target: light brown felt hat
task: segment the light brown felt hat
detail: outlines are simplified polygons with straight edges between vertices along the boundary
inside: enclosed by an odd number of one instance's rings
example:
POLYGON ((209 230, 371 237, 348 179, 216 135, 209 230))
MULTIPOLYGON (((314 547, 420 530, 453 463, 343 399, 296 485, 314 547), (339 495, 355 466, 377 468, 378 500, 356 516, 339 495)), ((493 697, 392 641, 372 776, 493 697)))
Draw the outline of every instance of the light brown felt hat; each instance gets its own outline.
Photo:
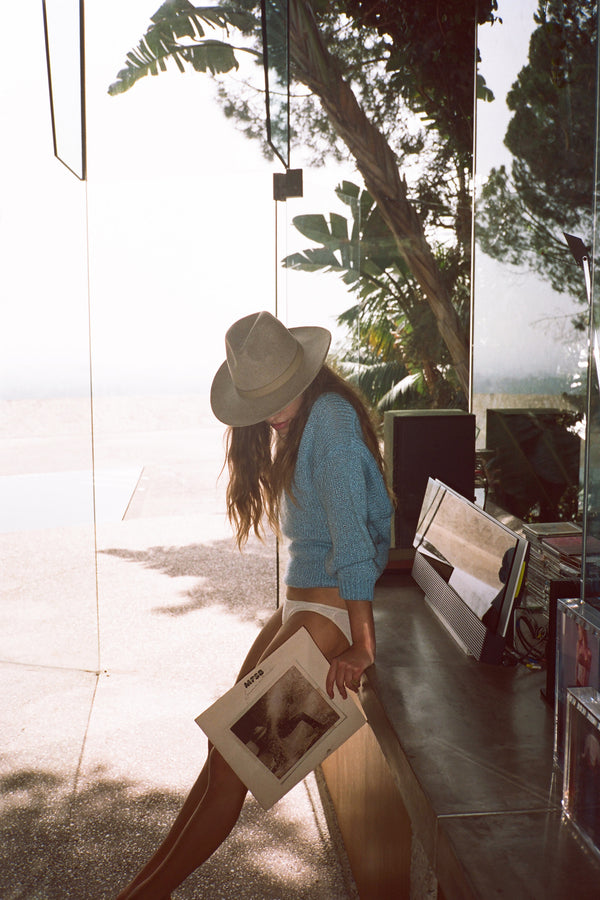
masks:
POLYGON ((235 322, 226 333, 226 360, 218 370, 213 380, 211 391, 211 407, 216 417, 226 424, 233 426, 245 426, 259 423, 283 409, 304 391, 314 379, 324 363, 331 341, 331 334, 327 329, 316 326, 287 328, 269 312, 262 311, 245 317, 235 322))

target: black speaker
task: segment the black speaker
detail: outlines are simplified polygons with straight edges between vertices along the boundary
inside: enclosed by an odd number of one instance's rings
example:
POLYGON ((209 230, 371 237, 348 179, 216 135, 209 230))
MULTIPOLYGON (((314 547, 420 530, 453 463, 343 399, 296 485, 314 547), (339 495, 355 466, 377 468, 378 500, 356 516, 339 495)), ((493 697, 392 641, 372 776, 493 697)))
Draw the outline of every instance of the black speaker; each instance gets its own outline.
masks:
POLYGON ((578 508, 579 475, 582 442, 574 431, 579 415, 571 411, 551 409, 489 409, 486 418, 486 446, 490 456, 485 466, 492 489, 492 499, 500 507, 523 521, 531 521, 532 512, 543 522, 552 522, 564 519, 576 519, 578 508))
POLYGON ((475 467, 475 416, 460 410, 408 410, 386 412, 384 416, 384 450, 387 469, 391 476, 397 504, 392 527, 392 549, 411 549, 428 478, 436 478, 469 500, 474 501, 475 467))

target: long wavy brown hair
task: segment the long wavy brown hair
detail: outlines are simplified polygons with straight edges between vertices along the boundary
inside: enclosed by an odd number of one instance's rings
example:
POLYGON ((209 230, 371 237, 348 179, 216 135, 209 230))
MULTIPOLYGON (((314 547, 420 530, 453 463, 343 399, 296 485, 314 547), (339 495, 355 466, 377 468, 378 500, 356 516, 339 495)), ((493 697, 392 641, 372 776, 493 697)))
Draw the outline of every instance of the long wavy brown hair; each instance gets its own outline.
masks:
POLYGON ((328 365, 324 365, 302 396, 301 407, 291 423, 286 438, 278 438, 267 422, 242 427, 228 428, 225 461, 229 474, 229 481, 226 493, 227 513, 236 534, 237 543, 240 548, 245 544, 251 531, 261 538, 264 518, 275 533, 279 534, 279 511, 282 494, 286 490, 293 498, 293 483, 296 461, 303 431, 311 409, 316 399, 323 393, 334 392, 346 399, 356 409, 365 443, 375 460, 385 480, 385 465, 371 411, 360 393, 328 365))

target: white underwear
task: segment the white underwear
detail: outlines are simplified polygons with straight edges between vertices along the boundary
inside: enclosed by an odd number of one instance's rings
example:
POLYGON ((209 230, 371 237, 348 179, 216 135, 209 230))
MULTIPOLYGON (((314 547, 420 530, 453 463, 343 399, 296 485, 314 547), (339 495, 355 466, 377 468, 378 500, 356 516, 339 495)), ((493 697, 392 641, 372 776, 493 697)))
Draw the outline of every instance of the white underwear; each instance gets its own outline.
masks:
POLYGON ((346 609, 331 606, 324 604, 305 601, 290 600, 285 598, 283 602, 282 613, 282 622, 285 623, 295 612, 306 611, 315 612, 331 620, 342 632, 350 644, 352 644, 352 638, 348 613, 346 609))

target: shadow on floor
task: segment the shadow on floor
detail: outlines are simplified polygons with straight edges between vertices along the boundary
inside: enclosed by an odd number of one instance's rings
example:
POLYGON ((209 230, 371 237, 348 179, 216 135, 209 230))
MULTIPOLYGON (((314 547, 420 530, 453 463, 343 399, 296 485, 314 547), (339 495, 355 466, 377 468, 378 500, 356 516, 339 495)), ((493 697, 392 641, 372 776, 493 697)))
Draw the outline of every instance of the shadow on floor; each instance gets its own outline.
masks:
POLYGON ((142 550, 136 550, 112 548, 102 550, 101 553, 156 570, 170 577, 191 577, 199 579, 199 583, 182 594, 182 603, 156 608, 155 612, 166 615, 179 616, 204 608, 219 605, 239 615, 242 620, 261 623, 260 617, 269 606, 273 607, 276 594, 277 574, 274 539, 263 542, 252 542, 252 552, 240 552, 230 540, 223 540, 212 543, 197 543, 179 547, 152 547, 142 550))
MULTIPOLYGON (((99 777, 73 795, 71 786, 50 772, 24 769, 0 780, 3 811, 0 816, 0 897, 9 900, 111 900, 160 843, 182 802, 177 794, 155 790, 137 794, 134 785, 99 777)), ((174 895, 174 899, 197 898, 249 900, 345 900, 355 892, 340 889, 339 859, 325 843, 320 854, 315 853, 315 843, 304 839, 300 823, 289 823, 273 809, 266 814, 251 797, 245 804, 239 822, 227 842, 174 895)))

